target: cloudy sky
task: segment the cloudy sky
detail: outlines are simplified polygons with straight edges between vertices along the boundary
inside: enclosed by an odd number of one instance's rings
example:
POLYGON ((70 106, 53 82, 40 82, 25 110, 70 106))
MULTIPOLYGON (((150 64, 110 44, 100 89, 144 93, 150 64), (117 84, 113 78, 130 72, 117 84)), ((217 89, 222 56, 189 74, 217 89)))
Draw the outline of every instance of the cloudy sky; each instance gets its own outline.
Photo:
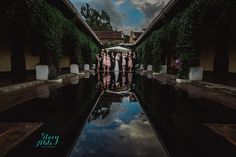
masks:
POLYGON ((167 4, 169 0, 71 0, 71 1, 75 6, 76 8, 80 10, 81 6, 86 3, 90 4, 93 8, 95 8, 99 10, 103 9, 103 10, 107 11, 111 18, 112 25, 114 29, 121 30, 125 32, 125 33, 129 33, 132 30, 136 31, 140 31, 144 28, 146 28, 163 7, 167 4))

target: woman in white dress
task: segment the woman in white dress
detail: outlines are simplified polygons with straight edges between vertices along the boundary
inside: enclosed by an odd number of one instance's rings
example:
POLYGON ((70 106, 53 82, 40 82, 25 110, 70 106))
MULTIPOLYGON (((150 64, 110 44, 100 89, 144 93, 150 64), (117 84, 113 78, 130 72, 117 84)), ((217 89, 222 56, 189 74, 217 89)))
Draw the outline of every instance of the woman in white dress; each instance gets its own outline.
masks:
POLYGON ((126 61, 126 53, 123 53, 122 58, 122 66, 123 70, 122 68, 123 72, 124 73, 125 73, 126 61))
POLYGON ((117 72, 119 71, 119 60, 120 56, 119 55, 121 54, 117 53, 119 54, 116 54, 115 61, 115 67, 114 71, 117 72))

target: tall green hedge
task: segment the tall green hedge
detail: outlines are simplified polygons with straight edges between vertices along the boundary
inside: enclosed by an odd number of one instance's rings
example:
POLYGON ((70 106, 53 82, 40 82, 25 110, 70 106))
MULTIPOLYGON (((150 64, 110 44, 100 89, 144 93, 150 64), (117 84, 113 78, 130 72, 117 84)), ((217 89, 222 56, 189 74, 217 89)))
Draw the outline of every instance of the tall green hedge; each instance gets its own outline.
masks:
POLYGON ((68 19, 64 16, 62 12, 55 7, 51 5, 45 0, 15 0, 12 4, 12 8, 9 8, 10 12, 10 19, 13 20, 20 14, 26 18, 32 31, 38 39, 37 40, 41 50, 39 53, 40 57, 40 64, 48 64, 50 68, 50 78, 55 78, 58 73, 59 61, 63 56, 63 51, 70 51, 71 58, 73 58, 73 62, 77 64, 82 64, 86 62, 93 62, 93 58, 95 51, 98 51, 98 48, 94 42, 82 32, 78 28, 76 24, 76 18, 68 19), (84 56, 83 53, 88 53, 84 56), (85 52, 82 51, 85 50, 85 52))
POLYGON ((188 7, 178 14, 170 21, 165 25, 159 29, 153 32, 151 36, 141 43, 137 48, 137 53, 142 55, 143 63, 146 64, 147 62, 154 64, 154 70, 158 71, 163 60, 163 56, 167 51, 171 51, 176 52, 176 55, 180 58, 181 62, 181 67, 178 73, 178 77, 183 78, 188 78, 188 72, 191 67, 199 65, 199 58, 200 52, 199 47, 196 43, 197 38, 196 38, 200 27, 206 22, 213 17, 217 17, 220 22, 226 25, 232 24, 235 20, 236 0, 192 0, 188 7), (149 52, 143 51, 143 48, 147 46, 153 50, 151 55, 153 58, 152 62, 148 59, 147 55, 150 55, 149 52), (148 46, 152 45, 152 47, 148 46))

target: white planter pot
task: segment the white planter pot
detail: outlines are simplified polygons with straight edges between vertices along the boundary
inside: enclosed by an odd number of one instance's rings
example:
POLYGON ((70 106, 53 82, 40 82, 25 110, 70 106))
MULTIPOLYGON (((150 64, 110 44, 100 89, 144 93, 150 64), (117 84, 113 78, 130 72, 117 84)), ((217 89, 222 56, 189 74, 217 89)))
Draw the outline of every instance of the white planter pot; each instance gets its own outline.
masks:
POLYGON ((167 65, 162 65, 159 73, 162 74, 166 74, 167 72, 167 65))
POLYGON ((144 69, 144 65, 142 63, 140 66, 140 70, 143 70, 144 69))
POLYGON ((84 67, 84 71, 89 71, 90 69, 90 68, 89 64, 85 64, 84 67))
POLYGON ((96 64, 92 64, 92 70, 95 70, 96 68, 96 64))
POLYGON ((148 65, 147 67, 147 71, 150 72, 154 71, 153 70, 153 66, 152 65, 148 65))
POLYGON ((183 84, 192 83, 192 81, 188 79, 181 79, 177 78, 176 81, 178 83, 183 84))
POLYGON ((49 72, 49 66, 47 65, 39 65, 37 66, 36 67, 36 80, 48 80, 49 72))
POLYGON ((191 69, 190 67, 189 75, 189 79, 192 81, 202 81, 203 79, 203 68, 201 67, 192 67, 191 69))
POLYGON ((75 64, 71 64, 73 65, 70 65, 70 73, 75 74, 79 74, 79 65, 75 64))

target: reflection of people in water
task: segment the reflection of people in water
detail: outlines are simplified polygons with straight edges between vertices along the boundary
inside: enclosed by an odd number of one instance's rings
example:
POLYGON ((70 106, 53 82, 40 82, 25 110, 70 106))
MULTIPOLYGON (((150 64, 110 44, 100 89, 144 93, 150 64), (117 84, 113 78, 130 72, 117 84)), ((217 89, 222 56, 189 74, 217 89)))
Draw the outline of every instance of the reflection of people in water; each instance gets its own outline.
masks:
POLYGON ((107 73, 103 73, 103 90, 109 89, 107 88, 109 87, 111 78, 110 73, 106 74, 107 73))
POLYGON ((128 84, 131 85, 132 83, 132 81, 133 73, 128 73, 128 84))
POLYGON ((97 76, 97 80, 98 80, 97 84, 97 88, 99 88, 104 91, 106 90, 115 91, 113 92, 124 91, 129 90, 132 84, 133 73, 98 73, 97 76))
POLYGON ((125 53, 123 53, 122 58, 122 69, 123 73, 125 73, 126 61, 127 54, 125 53))

